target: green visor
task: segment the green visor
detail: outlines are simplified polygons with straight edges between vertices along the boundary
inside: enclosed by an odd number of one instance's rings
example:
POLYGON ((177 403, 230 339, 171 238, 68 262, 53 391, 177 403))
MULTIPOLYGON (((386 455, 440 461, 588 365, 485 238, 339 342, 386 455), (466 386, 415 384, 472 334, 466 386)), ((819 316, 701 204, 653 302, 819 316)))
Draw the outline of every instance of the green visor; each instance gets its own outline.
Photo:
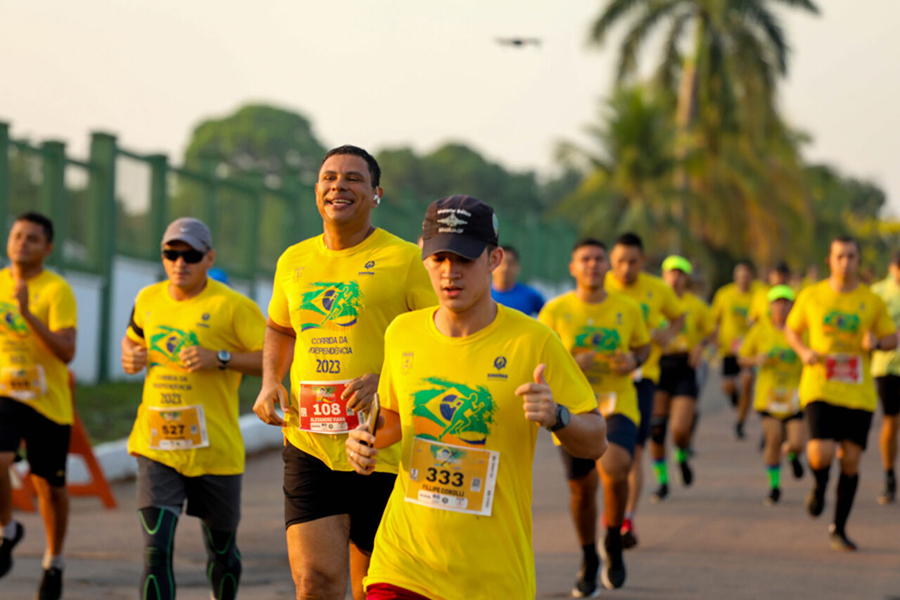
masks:
POLYGON ((674 255, 668 257, 662 262, 662 271, 679 270, 687 275, 691 275, 693 270, 690 261, 683 257, 674 255))
POLYGON ((767 295, 767 299, 770 303, 780 299, 784 299, 793 302, 795 299, 795 294, 792 288, 786 285, 776 285, 770 289, 767 295))

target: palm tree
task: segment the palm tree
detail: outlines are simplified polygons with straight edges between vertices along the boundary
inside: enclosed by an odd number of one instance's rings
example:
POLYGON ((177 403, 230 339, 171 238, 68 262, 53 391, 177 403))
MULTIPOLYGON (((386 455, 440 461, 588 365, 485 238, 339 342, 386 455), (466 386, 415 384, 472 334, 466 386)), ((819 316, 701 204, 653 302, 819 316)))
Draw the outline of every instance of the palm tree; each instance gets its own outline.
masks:
POLYGON ((629 19, 628 29, 619 51, 618 79, 620 83, 635 75, 640 51, 652 33, 665 25, 662 56, 657 69, 658 76, 666 89, 677 90, 677 124, 682 134, 686 132, 699 108, 707 125, 707 143, 715 144, 720 131, 751 125, 766 127, 765 119, 774 113, 775 81, 787 73, 789 47, 780 19, 771 8, 778 4, 818 14, 819 10, 813 0, 610 0, 591 28, 589 38, 592 44, 603 45, 612 27, 629 19))

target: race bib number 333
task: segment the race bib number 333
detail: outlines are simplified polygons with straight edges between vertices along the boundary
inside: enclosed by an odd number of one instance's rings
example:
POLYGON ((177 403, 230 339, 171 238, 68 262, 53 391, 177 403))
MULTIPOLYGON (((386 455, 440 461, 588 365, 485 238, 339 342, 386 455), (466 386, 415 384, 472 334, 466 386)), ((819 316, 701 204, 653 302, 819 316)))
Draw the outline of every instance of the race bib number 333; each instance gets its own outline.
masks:
POLYGON ((499 461, 499 452, 481 449, 475 449, 451 445, 415 437, 413 441, 410 464, 410 476, 406 492, 405 501, 437 509, 487 516, 491 515, 499 461))
POLYGON ((173 408, 165 407, 149 407, 148 413, 150 433, 150 448, 156 450, 187 450, 208 447, 209 442, 203 405, 196 405, 173 408))
POLYGON ((298 395, 299 405, 300 430, 309 432, 327 434, 342 434, 356 428, 359 423, 358 415, 351 409, 347 407, 347 401, 341 397, 349 381, 304 382, 300 382, 298 395))

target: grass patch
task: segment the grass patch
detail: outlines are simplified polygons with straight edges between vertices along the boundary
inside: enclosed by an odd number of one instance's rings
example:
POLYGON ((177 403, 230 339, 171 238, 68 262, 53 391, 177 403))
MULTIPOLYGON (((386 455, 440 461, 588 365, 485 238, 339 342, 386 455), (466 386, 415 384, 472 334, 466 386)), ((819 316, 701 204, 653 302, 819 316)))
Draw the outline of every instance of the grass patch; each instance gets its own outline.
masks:
MULTIPOLYGON (((142 399, 143 381, 113 381, 90 386, 77 384, 75 395, 76 407, 93 444, 120 439, 129 435, 135 420, 138 406, 142 399)), ((260 389, 261 378, 244 375, 239 390, 240 414, 250 413, 260 389)))

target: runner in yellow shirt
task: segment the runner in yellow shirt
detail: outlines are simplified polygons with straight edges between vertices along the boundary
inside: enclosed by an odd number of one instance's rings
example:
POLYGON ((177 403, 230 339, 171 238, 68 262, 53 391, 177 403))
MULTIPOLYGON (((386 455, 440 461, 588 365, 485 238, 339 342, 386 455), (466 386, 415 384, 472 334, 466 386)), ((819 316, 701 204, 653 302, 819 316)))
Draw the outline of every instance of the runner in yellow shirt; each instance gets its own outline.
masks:
POLYGON ((710 339, 714 331, 710 309, 704 302, 688 291, 689 280, 693 270, 691 264, 686 258, 674 255, 666 258, 662 265, 663 280, 674 292, 685 315, 682 328, 678 333, 662 350, 662 356, 660 360, 661 374, 655 395, 653 416, 655 428, 651 442, 651 451, 659 487, 657 498, 664 499, 668 493, 668 481, 665 438, 669 424, 671 426, 676 458, 684 486, 690 486, 693 481, 693 472, 688 462, 689 448, 695 421, 697 400, 699 396, 696 368, 700 363, 705 345, 710 339))
POLYGON ((66 466, 73 412, 67 365, 74 358, 76 337, 76 305, 73 291, 60 276, 45 269, 43 264, 53 251, 54 228, 50 219, 38 213, 30 212, 18 216, 11 228, 7 245, 10 267, 0 270, 0 424, 0 527, 3 531, 0 546, 0 578, 12 569, 12 550, 24 537, 24 526, 12 518, 12 506, 10 470, 24 439, 33 483, 38 496, 45 528, 47 546, 43 560, 43 576, 36 596, 37 600, 54 600, 61 597, 64 564, 63 549, 68 520, 69 508, 66 486, 66 466))
POLYGON ((841 472, 837 489, 834 521, 830 528, 832 548, 842 550, 856 550, 856 545, 846 537, 845 527, 858 485, 859 462, 865 447, 877 398, 870 368, 870 353, 874 350, 888 351, 898 347, 896 329, 883 300, 859 281, 859 244, 848 236, 832 240, 829 256, 830 278, 802 290, 787 320, 786 339, 804 363, 800 386, 800 399, 806 413, 810 439, 807 445, 809 463, 815 478, 815 486, 808 496, 806 506, 809 513, 816 518, 822 513, 830 466, 839 443, 841 472), (808 345, 801 337, 808 331, 808 345))
POLYGON ((798 356, 788 344, 784 332, 785 323, 795 298, 793 290, 788 285, 775 285, 767 293, 770 307, 765 313, 770 316, 761 320, 752 326, 739 351, 739 361, 742 367, 759 369, 755 392, 754 409, 761 415, 764 433, 764 457, 771 490, 765 500, 767 505, 775 505, 780 499, 781 494, 780 485, 781 448, 786 437, 788 448, 788 456, 796 479, 802 477, 803 469, 799 458, 803 445, 803 414, 801 410, 798 392, 802 367, 798 356))
POLYGON ((715 293, 712 304, 713 317, 718 329, 719 356, 722 360, 723 391, 737 410, 737 419, 735 425, 735 434, 738 439, 744 439, 744 424, 750 403, 752 384, 752 371, 740 368, 737 359, 737 354, 750 325, 750 310, 757 287, 754 277, 755 270, 752 263, 746 260, 738 263, 734 269, 734 282, 724 286, 715 293))
POLYGON ((768 292, 772 287, 780 285, 789 285, 791 280, 791 272, 789 266, 784 262, 780 262, 771 270, 767 273, 767 285, 760 284, 756 286, 756 290, 751 304, 750 313, 750 321, 754 323, 770 318, 770 303, 768 299, 768 292))
POLYGON ((576 290, 558 297, 548 303, 540 313, 539 320, 557 333, 589 380, 607 425, 608 450, 599 461, 577 458, 560 448, 570 489, 572 514, 583 553, 582 565, 572 594, 576 597, 590 597, 596 594, 599 559, 596 549, 596 538, 598 470, 603 483, 606 531, 601 546, 604 557, 602 580, 608 589, 620 588, 625 578, 621 532, 628 496, 628 475, 631 471, 640 420, 636 390, 630 375, 650 356, 650 339, 639 305, 625 295, 605 292, 604 280, 610 266, 605 245, 596 239, 585 239, 575 245, 569 267, 570 273, 576 282, 576 290))
POLYGON ((343 146, 329 151, 321 164, 315 199, 324 224, 324 234, 288 247, 277 263, 265 342, 263 385, 253 410, 266 423, 283 427, 286 441, 283 453, 286 537, 291 568, 298 598, 344 598, 349 570, 354 598, 363 600, 362 580, 367 570, 375 533, 393 486, 399 460, 398 448, 383 452, 376 476, 364 477, 354 473, 344 450, 346 434, 358 424, 358 413, 371 403, 382 367, 384 332, 397 315, 437 303, 421 260, 419 248, 372 225, 371 212, 381 201, 380 167, 367 151, 353 146, 343 146), (291 396, 281 384, 290 366, 291 396), (274 411, 277 402, 286 410, 284 420, 274 411))
MULTIPOLYGON (((897 484, 894 469, 898 446, 898 428, 900 428, 900 354, 896 351, 881 352, 876 350, 872 359, 872 371, 881 403, 883 415, 879 441, 882 462, 885 472, 885 483, 884 488, 878 499, 880 504, 889 504, 895 501, 897 484)), ((900 251, 896 251, 892 257, 888 277, 872 286, 872 291, 879 295, 887 305, 889 313, 895 325, 900 327, 900 251)))
MULTIPOLYGON (((671 341, 683 327, 684 321, 683 311, 673 291, 659 278, 642 271, 646 259, 641 238, 633 233, 624 233, 617 238, 610 254, 611 268, 604 281, 607 291, 620 292, 635 300, 641 307, 644 318, 652 339, 651 353, 647 361, 634 374, 641 419, 633 467, 629 479, 629 499, 622 534, 625 548, 634 547, 637 543, 634 519, 643 485, 643 449, 647 439, 652 435, 660 435, 660 423, 655 428, 652 422, 653 406, 655 391, 660 375, 659 361, 663 348, 671 341)), ((655 502, 660 498, 658 494, 653 495, 655 502)), ((664 491, 660 486, 656 492, 664 491)))
MULTIPOLYGON (((385 423, 373 437, 364 424, 351 432, 346 445, 347 455, 356 472, 368 475, 378 468, 388 446, 401 442, 400 471, 377 535, 366 585, 369 600, 402 599, 462 600, 535 598, 536 589, 532 532, 532 463, 539 425, 551 429, 568 452, 582 458, 598 460, 606 448, 606 428, 591 387, 572 356, 551 329, 517 311, 499 305, 491 299, 491 272, 501 261, 496 218, 490 207, 469 196, 454 196, 431 203, 423 225, 425 264, 440 302, 439 307, 398 316, 385 333, 385 359, 378 391, 385 423)), ((356 503, 367 503, 368 498, 356 497, 356 503)))
POLYGON ((235 542, 241 506, 241 480, 244 469, 244 447, 238 420, 238 389, 243 374, 260 375, 265 321, 259 308, 249 299, 207 276, 216 259, 208 227, 196 218, 179 218, 167 227, 162 242, 162 262, 168 279, 143 288, 137 296, 122 347, 122 364, 126 374, 136 374, 147 368, 141 404, 128 443, 128 451, 138 459, 137 506, 142 526, 145 563, 139 590, 144 600, 174 600, 175 584, 172 568, 175 529, 185 503, 187 514, 200 518, 208 559, 206 572, 214 600, 234 600, 241 576, 241 557, 235 542))

